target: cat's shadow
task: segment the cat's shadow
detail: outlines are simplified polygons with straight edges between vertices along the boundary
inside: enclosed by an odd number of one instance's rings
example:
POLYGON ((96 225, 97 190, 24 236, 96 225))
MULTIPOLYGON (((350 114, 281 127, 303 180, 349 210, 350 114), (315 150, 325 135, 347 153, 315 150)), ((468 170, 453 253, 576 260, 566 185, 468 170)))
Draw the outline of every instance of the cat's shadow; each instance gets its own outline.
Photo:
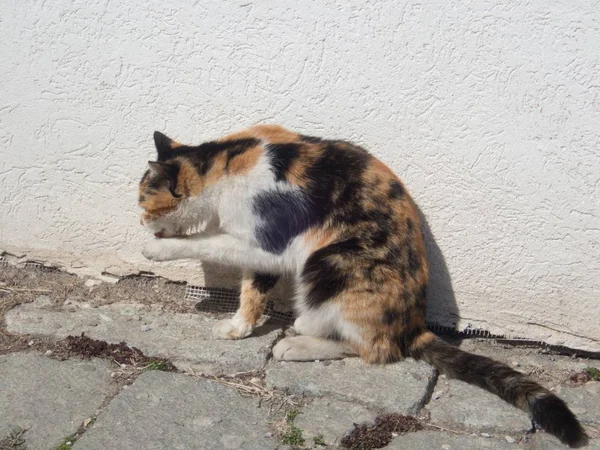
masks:
MULTIPOLYGON (((427 292, 427 323, 433 331, 442 334, 455 330, 459 315, 451 279, 443 253, 437 243, 425 216, 417 205, 417 211, 420 217, 428 257, 430 274, 427 292)), ((202 263, 205 281, 204 286, 213 290, 215 297, 208 298, 198 303, 195 308, 201 312, 234 313, 239 304, 239 290, 241 271, 217 264, 202 263)), ((293 314, 291 313, 293 289, 290 277, 284 277, 278 284, 271 296, 274 300, 274 306, 279 312, 270 315, 266 323, 256 329, 256 335, 266 334, 276 327, 285 324, 293 324, 293 314)))
POLYGON ((437 243, 425 216, 417 205, 417 211, 421 220, 421 224, 425 242, 429 265, 429 281, 427 289, 427 324, 435 331, 447 331, 456 330, 459 314, 450 274, 442 251, 437 243))

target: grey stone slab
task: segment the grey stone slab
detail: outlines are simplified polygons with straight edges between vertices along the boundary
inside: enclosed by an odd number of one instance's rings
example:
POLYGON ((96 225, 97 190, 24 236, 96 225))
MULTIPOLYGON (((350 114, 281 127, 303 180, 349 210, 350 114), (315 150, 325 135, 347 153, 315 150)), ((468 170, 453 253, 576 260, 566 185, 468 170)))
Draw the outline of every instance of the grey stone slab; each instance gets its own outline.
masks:
POLYGON ((580 386, 568 386, 562 385, 555 388, 554 393, 563 399, 582 423, 589 423, 600 424, 600 382, 595 381, 591 381, 580 386))
POLYGON ((158 308, 147 305, 116 303, 95 308, 80 304, 73 304, 58 310, 49 310, 28 304, 17 307, 6 314, 7 330, 14 333, 27 333, 45 335, 63 338, 69 335, 78 335, 83 332, 89 337, 113 343, 124 341, 129 345, 137 347, 149 356, 159 356, 171 359, 177 367, 185 370, 191 367, 195 370, 212 374, 256 370, 261 369, 265 364, 272 345, 279 333, 278 329, 263 327, 257 328, 255 335, 236 341, 215 339, 212 335, 212 327, 218 320, 198 314, 165 312, 158 308))
POLYGON ((144 373, 127 389, 113 399, 94 424, 72 448, 83 450, 128 450, 133 449, 156 450, 230 449, 261 450, 277 448, 276 439, 267 437, 269 431, 267 427, 268 407, 259 408, 257 402, 240 396, 236 391, 216 382, 195 378, 186 375, 153 371, 144 373))
POLYGON ((440 378, 429 403, 426 408, 430 411, 432 423, 445 426, 480 432, 504 432, 510 434, 521 433, 531 428, 531 420, 527 414, 503 401, 498 397, 484 390, 460 381, 440 378))
POLYGON ((374 421, 378 414, 374 411, 364 406, 357 404, 325 398, 316 398, 312 403, 303 408, 301 414, 300 413, 293 423, 299 428, 303 430, 303 436, 307 438, 308 442, 312 442, 313 437, 322 436, 326 444, 331 445, 337 445, 346 434, 353 430, 353 423, 357 424, 374 421))
POLYGON ((411 433, 394 438, 392 442, 385 448, 389 450, 479 450, 483 449, 504 450, 515 450, 520 448, 518 444, 510 443, 501 438, 487 438, 478 436, 466 435, 459 435, 442 432, 432 431, 422 431, 411 433))
POLYGON ((28 450, 56 448, 64 438, 74 433, 85 420, 95 414, 114 386, 111 380, 109 363, 99 360, 82 361, 78 360, 58 361, 33 353, 17 353, 0 356, 0 439, 6 436, 14 425, 28 430, 24 434, 28 450))
POLYGON ((329 364, 314 362, 274 362, 267 367, 267 385, 297 394, 304 394, 318 397, 327 396, 342 400, 358 402, 396 412, 414 414, 421 408, 434 379, 434 370, 426 364, 409 359, 398 363, 381 366, 369 365, 356 358, 351 358, 340 361, 334 361, 329 364))
MULTIPOLYGON (((562 444, 557 438, 542 431, 539 431, 532 435, 528 435, 522 444, 522 447, 526 450, 566 450, 571 448, 566 445, 562 444)), ((587 450, 600 450, 600 439, 591 439, 586 447, 581 447, 587 450)))
POLYGON ((498 361, 503 362, 519 371, 529 375, 549 389, 567 380, 571 374, 582 370, 590 364, 590 360, 550 354, 543 354, 539 348, 524 348, 499 344, 489 340, 465 339, 460 346, 462 350, 486 356, 498 361))

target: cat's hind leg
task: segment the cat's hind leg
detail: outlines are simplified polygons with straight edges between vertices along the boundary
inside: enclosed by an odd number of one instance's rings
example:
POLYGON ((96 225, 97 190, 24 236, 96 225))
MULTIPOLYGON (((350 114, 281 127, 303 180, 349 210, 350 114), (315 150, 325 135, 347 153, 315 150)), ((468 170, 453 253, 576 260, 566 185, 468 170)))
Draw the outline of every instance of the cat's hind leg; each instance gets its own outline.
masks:
POLYGON ((348 345, 342 342, 313 336, 297 336, 285 338, 278 342, 273 349, 273 357, 278 360, 287 361, 305 361, 342 359, 347 357, 356 356, 356 352, 348 345))
POLYGON ((287 361, 305 361, 341 359, 357 355, 351 346, 344 342, 331 339, 336 334, 334 325, 335 315, 331 315, 331 311, 322 310, 324 311, 307 311, 296 319, 294 323, 294 328, 296 332, 301 334, 301 336, 283 338, 273 349, 273 355, 275 359, 287 361))
POLYGON ((222 320, 216 323, 213 329, 213 336, 219 339, 241 339, 250 335, 261 316, 264 311, 266 304, 268 293, 275 285, 279 279, 279 275, 274 275, 250 272, 246 272, 243 276, 240 300, 240 306, 238 310, 232 318, 222 320))

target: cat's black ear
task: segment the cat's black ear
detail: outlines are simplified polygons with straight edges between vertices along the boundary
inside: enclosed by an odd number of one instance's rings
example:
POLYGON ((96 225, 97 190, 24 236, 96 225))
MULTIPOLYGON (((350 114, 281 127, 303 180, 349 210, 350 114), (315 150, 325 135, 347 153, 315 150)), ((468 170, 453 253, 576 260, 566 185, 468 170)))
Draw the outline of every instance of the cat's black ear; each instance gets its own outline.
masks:
POLYGON ((174 148, 181 146, 180 144, 158 131, 155 131, 153 136, 158 155, 158 160, 163 161, 169 158, 171 153, 174 148))
POLYGON ((179 170, 179 165, 159 162, 148 161, 149 168, 151 175, 155 176, 159 176, 167 179, 168 183, 169 190, 174 197, 178 198, 183 195, 176 193, 177 185, 177 181, 179 170))

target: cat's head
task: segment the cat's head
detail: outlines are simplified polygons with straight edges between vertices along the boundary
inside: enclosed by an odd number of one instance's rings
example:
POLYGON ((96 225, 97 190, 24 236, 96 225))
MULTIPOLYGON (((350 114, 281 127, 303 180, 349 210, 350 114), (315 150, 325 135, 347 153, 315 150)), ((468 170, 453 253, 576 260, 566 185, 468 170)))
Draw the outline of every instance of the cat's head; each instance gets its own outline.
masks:
POLYGON ((154 132, 154 139, 157 151, 157 161, 149 161, 147 170, 143 176, 139 185, 139 205, 144 211, 141 216, 141 224, 158 237, 170 237, 184 234, 197 225, 198 217, 197 211, 190 207, 189 194, 186 188, 185 160, 181 158, 175 150, 183 146, 159 132, 154 132))

